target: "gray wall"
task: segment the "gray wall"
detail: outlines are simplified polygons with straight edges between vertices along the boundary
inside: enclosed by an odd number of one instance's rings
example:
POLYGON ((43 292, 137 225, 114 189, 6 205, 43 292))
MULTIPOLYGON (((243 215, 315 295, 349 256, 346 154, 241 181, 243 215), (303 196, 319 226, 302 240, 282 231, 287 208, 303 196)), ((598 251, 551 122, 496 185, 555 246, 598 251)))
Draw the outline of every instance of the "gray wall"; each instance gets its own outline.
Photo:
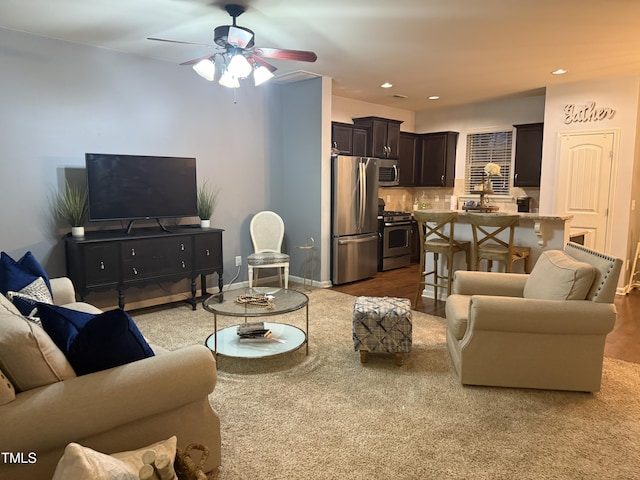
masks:
MULTIPOLYGON (((306 252, 296 247, 306 244, 308 237, 312 237, 316 242, 315 258, 319 258, 321 231, 321 175, 322 159, 320 134, 322 127, 322 100, 321 77, 289 85, 283 90, 281 99, 283 124, 282 133, 283 157, 282 188, 273 190, 279 194, 275 204, 285 220, 287 234, 288 250, 291 256, 291 274, 300 277, 304 274, 302 267, 305 262, 306 252)), ((319 269, 316 261, 315 268, 315 279, 319 278, 319 269)), ((306 275, 310 275, 310 267, 306 275)))
MULTIPOLYGON (((65 274, 65 258, 62 237, 69 229, 63 225, 53 225, 49 199, 70 173, 83 176, 84 152, 94 152, 197 157, 198 178, 220 187, 219 204, 212 219, 212 226, 224 229, 224 255, 225 283, 229 282, 237 271, 234 261, 236 254, 245 257, 252 251, 248 230, 249 219, 255 212, 267 208, 283 210, 290 249, 315 232, 317 205, 309 207, 299 200, 306 195, 319 198, 313 174, 315 159, 319 163, 321 130, 319 126, 321 85, 314 80, 290 85, 267 84, 256 88, 248 84, 235 91, 204 81, 189 68, 135 56, 0 29, 0 123, 0 194, 3 204, 0 237, 0 249, 17 258, 30 249, 52 276, 65 274)), ((247 279, 244 264, 237 282, 247 279)), ((96 228, 110 228, 115 226, 99 224, 96 228)), ((198 219, 185 219, 190 224, 198 219)), ((185 58, 190 57, 186 46, 185 58)))

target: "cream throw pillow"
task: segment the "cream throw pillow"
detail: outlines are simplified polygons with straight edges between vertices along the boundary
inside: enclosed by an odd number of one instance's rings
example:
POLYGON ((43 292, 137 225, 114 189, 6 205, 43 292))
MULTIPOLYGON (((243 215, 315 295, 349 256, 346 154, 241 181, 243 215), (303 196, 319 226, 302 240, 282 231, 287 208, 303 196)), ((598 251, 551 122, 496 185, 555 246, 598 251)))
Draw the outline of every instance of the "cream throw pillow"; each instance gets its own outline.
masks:
POLYGON ((542 253, 535 265, 524 287, 523 296, 527 298, 553 300, 585 300, 595 277, 595 268, 588 263, 577 261, 562 251, 556 250, 549 250, 542 253))
POLYGON ((9 300, 0 294, 0 368, 11 382, 18 393, 24 391, 77 376, 63 353, 54 343, 47 333, 39 326, 23 317, 9 300))
POLYGON ((147 450, 154 450, 158 456, 163 454, 168 456, 174 462, 176 453, 177 437, 174 436, 168 439, 137 450, 121 452, 108 455, 83 446, 76 443, 71 443, 66 447, 62 457, 57 464, 52 480, 139 480, 138 472, 143 465, 142 456, 147 450))

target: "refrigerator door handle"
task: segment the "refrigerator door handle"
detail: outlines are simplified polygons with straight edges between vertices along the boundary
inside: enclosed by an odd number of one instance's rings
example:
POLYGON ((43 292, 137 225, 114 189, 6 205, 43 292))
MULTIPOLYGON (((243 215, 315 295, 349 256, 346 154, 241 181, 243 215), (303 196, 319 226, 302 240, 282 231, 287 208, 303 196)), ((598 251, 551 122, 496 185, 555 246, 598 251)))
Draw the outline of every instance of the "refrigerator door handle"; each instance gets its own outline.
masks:
POLYGON ((338 241, 338 245, 341 245, 357 243, 363 243, 378 239, 378 234, 373 234, 356 238, 339 238, 338 241))
POLYGON ((361 160, 361 166, 363 175, 362 175, 361 210, 361 215, 360 226, 361 232, 364 228, 364 224, 366 208, 367 190, 367 182, 366 165, 364 160, 361 160))
POLYGON ((359 209, 358 230, 360 232, 364 229, 364 225, 366 205, 366 187, 367 183, 366 174, 366 167, 364 163, 364 160, 360 159, 359 161, 360 179, 359 192, 360 196, 359 203, 359 209))

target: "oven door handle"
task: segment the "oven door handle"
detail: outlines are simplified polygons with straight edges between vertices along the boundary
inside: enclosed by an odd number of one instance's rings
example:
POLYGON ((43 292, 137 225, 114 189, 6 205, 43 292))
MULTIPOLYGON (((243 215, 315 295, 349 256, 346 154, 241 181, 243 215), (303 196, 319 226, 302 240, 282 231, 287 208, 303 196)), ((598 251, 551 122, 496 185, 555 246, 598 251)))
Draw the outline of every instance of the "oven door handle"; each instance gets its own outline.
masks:
POLYGON ((399 222, 385 222, 384 225, 386 227, 403 226, 410 225, 413 223, 410 221, 403 221, 399 222))

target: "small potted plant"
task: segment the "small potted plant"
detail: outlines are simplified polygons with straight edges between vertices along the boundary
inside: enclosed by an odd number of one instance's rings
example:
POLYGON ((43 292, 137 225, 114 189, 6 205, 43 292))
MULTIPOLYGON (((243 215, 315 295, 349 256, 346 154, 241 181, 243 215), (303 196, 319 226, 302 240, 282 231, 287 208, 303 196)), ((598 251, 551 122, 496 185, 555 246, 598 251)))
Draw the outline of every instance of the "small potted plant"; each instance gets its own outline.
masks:
POLYGON ((202 228, 210 228, 210 219, 215 209, 217 201, 217 196, 219 191, 217 188, 215 191, 210 189, 205 181, 198 187, 197 198, 197 205, 198 215, 200 219, 200 224, 202 228))
POLYGON ((68 223, 72 228, 72 236, 77 237, 84 237, 84 225, 88 216, 88 197, 87 190, 83 188, 71 185, 65 181, 65 189, 57 194, 55 201, 55 209, 59 217, 68 223))

